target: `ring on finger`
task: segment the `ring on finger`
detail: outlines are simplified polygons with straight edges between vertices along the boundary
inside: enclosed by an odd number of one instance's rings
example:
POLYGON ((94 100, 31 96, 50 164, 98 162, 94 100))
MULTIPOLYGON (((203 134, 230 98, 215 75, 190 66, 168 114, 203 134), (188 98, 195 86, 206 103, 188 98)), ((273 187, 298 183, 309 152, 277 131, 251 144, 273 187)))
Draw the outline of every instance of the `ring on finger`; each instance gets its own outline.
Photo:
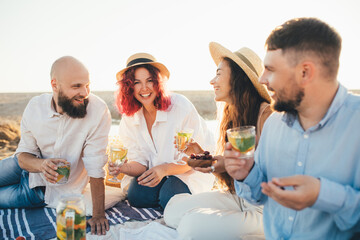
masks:
POLYGON ((214 172, 215 172, 215 167, 213 165, 209 168, 211 168, 211 173, 214 172))

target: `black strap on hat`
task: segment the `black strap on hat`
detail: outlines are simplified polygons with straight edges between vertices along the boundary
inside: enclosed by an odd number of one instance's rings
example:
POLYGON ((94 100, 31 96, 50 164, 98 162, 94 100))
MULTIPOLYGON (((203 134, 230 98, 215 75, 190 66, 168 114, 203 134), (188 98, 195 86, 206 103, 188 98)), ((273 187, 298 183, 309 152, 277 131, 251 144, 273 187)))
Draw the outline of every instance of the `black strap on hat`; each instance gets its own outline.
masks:
POLYGON ((129 62, 126 67, 128 67, 138 63, 143 63, 154 62, 153 60, 146 58, 139 58, 135 59, 129 62))
POLYGON ((252 63, 243 55, 239 52, 234 52, 234 54, 238 56, 253 72, 259 77, 259 73, 256 70, 252 63))

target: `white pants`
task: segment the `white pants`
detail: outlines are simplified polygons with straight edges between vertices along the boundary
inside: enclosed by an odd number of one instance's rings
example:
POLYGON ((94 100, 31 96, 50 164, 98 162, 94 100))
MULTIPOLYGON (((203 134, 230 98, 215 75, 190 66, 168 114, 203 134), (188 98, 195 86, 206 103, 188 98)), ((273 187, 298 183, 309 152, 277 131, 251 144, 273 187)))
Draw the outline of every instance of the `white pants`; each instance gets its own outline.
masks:
POLYGON ((164 219, 167 225, 177 229, 180 239, 188 240, 217 239, 227 240, 236 239, 265 239, 263 231, 262 216, 262 207, 254 206, 248 203, 234 194, 218 191, 208 192, 193 195, 187 194, 179 194, 170 199, 164 211, 164 219))

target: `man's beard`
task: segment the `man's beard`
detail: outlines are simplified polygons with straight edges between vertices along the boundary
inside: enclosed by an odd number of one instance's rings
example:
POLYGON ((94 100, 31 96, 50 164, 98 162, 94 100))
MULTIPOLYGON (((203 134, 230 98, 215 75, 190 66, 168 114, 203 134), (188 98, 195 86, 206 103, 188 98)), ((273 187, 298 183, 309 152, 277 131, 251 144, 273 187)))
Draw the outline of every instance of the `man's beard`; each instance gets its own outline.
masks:
POLYGON ((279 100, 274 102, 273 109, 279 112, 285 111, 284 112, 292 114, 297 115, 298 112, 296 108, 300 105, 303 99, 304 95, 304 91, 303 89, 299 89, 296 94, 295 97, 295 99, 285 101, 279 99, 279 100))
POLYGON ((84 99, 84 103, 77 106, 76 107, 73 103, 73 100, 78 97, 69 98, 63 94, 63 93, 60 89, 58 97, 58 104, 67 115, 72 118, 84 118, 87 112, 86 110, 88 103, 88 99, 84 99))

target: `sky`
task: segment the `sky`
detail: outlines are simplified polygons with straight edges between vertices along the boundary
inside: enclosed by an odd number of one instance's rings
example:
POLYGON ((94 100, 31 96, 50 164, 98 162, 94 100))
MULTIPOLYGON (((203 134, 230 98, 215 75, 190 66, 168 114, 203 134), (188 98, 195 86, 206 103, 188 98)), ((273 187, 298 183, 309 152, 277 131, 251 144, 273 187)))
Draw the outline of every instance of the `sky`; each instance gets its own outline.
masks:
POLYGON ((273 29, 290 19, 300 17, 317 17, 334 27, 342 35, 343 43, 338 80, 349 89, 360 89, 360 82, 357 75, 358 59, 360 55, 359 41, 360 37, 360 0, 303 0, 299 1, 279 0, 183 0, 179 1, 173 0, 0 0, 0 92, 51 92, 49 69, 53 62, 60 57, 67 55, 73 56, 83 62, 90 71, 91 91, 116 91, 116 73, 125 67, 127 58, 136 52, 146 52, 155 56, 157 60, 167 66, 170 72, 170 78, 166 85, 169 90, 211 90, 210 80, 215 76, 216 68, 208 49, 209 42, 215 41, 234 52, 244 46, 251 48, 263 59, 265 55, 264 42, 273 29))

